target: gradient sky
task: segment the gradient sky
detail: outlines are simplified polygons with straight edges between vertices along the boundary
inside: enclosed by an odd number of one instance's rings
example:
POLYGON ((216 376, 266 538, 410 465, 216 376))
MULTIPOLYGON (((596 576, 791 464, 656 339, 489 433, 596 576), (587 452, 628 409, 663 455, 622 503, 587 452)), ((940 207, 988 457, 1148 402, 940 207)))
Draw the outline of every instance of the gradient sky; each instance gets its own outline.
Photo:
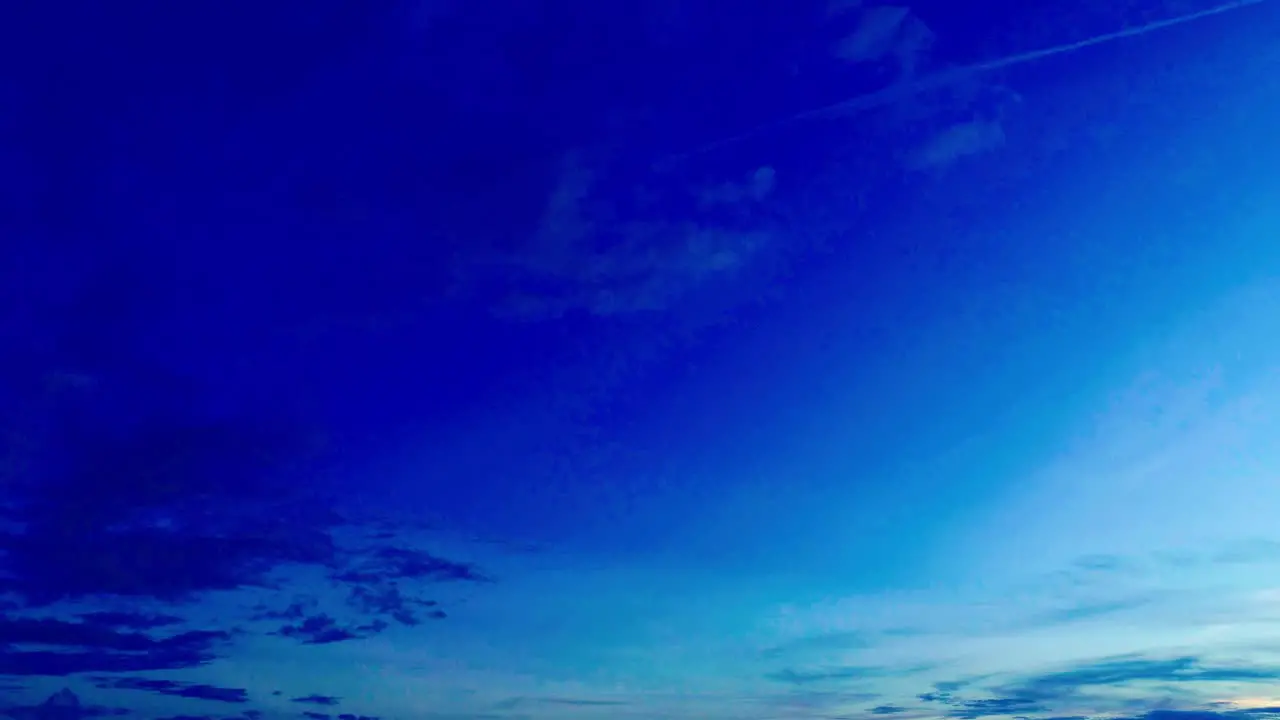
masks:
POLYGON ((17 239, 4 272, 4 456, 0 548, 0 708, 11 718, 603 719, 944 718, 1260 720, 1280 708, 1280 174, 1280 4, 1263 0, 1185 24, 979 74, 962 68, 1212 6, 1208 3, 1095 10, 989 8, 990 25, 929 5, 910 9, 938 38, 896 95, 831 119, 784 121, 724 148, 707 143, 852 96, 877 98, 909 49, 899 41, 869 65, 832 60, 824 47, 859 27, 857 11, 768 3, 725 22, 710 4, 657 3, 649 12, 501 3, 500 13, 441 3, 372 8, 329 3, 260 12, 142 7, 22 18, 49 41, 11 44, 36 69, 2 84, 19 114, 3 120, 6 204, 17 239))

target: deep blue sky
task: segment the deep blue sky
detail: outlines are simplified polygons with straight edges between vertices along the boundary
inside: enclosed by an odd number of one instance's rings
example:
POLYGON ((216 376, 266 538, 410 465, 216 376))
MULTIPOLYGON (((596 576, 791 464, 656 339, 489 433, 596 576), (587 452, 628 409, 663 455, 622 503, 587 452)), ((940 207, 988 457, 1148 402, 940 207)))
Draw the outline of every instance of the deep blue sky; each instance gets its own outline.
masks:
POLYGON ((1280 142, 1280 7, 1274 1, 972 5, 660 0, 628 8, 581 1, 323 3, 34 3, 6 9, 0 124, 5 263, 0 263, 4 523, 0 527, 0 708, 14 718, 132 717, 629 718, 1109 718, 1251 720, 1280 712, 1274 583, 1280 381, 1280 142))

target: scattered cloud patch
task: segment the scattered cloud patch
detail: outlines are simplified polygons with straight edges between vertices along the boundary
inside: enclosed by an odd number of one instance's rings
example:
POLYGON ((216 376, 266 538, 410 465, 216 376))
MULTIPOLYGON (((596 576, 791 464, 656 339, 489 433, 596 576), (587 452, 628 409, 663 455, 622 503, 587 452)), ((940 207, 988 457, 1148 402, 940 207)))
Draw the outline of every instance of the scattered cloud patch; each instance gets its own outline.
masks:
POLYGON ((979 118, 952 124, 930 135, 907 154, 905 162, 907 169, 916 172, 936 172, 945 170, 966 158, 987 153, 1004 145, 1006 139, 1004 128, 998 119, 979 118))
POLYGON ((833 666, 807 670, 788 668, 765 675, 769 680, 795 685, 805 685, 815 683, 864 680, 892 677, 905 677, 916 674, 928 669, 927 665, 899 668, 893 668, 877 666, 833 666))
POLYGON ((767 224, 764 206, 776 187, 776 171, 764 165, 737 180, 691 186, 686 183, 667 185, 659 175, 633 182, 620 192, 618 184, 602 178, 605 163, 592 163, 584 150, 565 153, 536 231, 517 248, 487 248, 469 253, 457 270, 474 284, 506 288, 491 310, 500 317, 528 321, 549 321, 575 314, 614 319, 670 311, 716 281, 731 277, 777 244, 777 232, 767 224), (688 210, 673 217, 669 207, 688 210))
POLYGON ((1132 558, 1110 554, 1091 554, 1080 557, 1071 564, 1073 568, 1086 572, 1112 574, 1131 574, 1141 572, 1142 566, 1138 561, 1132 558))
POLYGON ((834 712, 842 714, 859 705, 876 700, 880 696, 872 692, 860 692, 837 690, 812 690, 804 689, 766 697, 761 700, 762 704, 777 712, 801 717, 815 715, 819 717, 832 717, 834 712))
POLYGON ((857 17, 855 26, 833 49, 833 54, 842 61, 852 63, 887 63, 892 66, 898 81, 909 80, 928 64, 936 35, 909 7, 897 5, 867 5, 848 9, 838 15, 853 14, 857 17))
MULTIPOLYGON (((373 637, 394 623, 409 626, 448 617, 437 601, 424 596, 430 583, 491 581, 475 566, 407 545, 390 532, 352 544, 348 530, 377 529, 353 525, 323 501, 305 494, 306 483, 292 483, 289 468, 302 454, 293 435, 254 421, 207 421, 167 417, 114 427, 82 428, 60 463, 34 470, 31 478, 7 486, 0 535, 0 675, 59 677, 97 673, 147 673, 196 669, 233 654, 232 638, 247 632, 286 637, 305 645, 322 645, 373 637), (201 628, 195 619, 207 601, 225 603, 216 628, 201 628), (260 591, 293 599, 283 607, 237 605, 237 599, 260 597, 260 591), (318 584, 292 587, 296 577, 323 578, 318 584), (339 598, 339 604, 321 611, 318 597, 339 598), (245 619, 247 630, 221 624, 245 619)), ((245 690, 184 681, 130 676, 114 680, 98 677, 99 687, 239 704, 247 703, 245 690)), ((62 441, 55 433, 49 441, 51 457, 62 441)))
POLYGON ((992 716, 1024 716, 1044 712, 1048 709, 1041 703, 1033 698, 1019 697, 1004 697, 959 701, 949 713, 950 716, 964 720, 972 720, 992 716))
POLYGON ((872 644, 872 640, 866 633, 856 632, 837 632, 810 636, 797 639, 765 649, 762 653, 762 657, 769 659, 774 659, 793 654, 805 654, 815 652, 842 651, 869 648, 872 644))
POLYGON ((271 609, 264 605, 259 605, 254 608, 251 619, 258 621, 276 621, 301 620, 305 618, 310 610, 317 606, 317 600, 313 597, 304 597, 295 600, 285 607, 278 610, 271 609))
POLYGON ((1192 709, 1158 709, 1147 712, 1140 715, 1120 717, 1116 720, 1264 720, 1280 713, 1280 707, 1260 707, 1234 708, 1230 702, 1209 703, 1211 707, 1220 708, 1227 705, 1227 709, 1214 710, 1192 709))
POLYGON ((615 707, 629 705, 624 701, 584 699, 566 698, 541 698, 537 700, 545 704, 558 705, 590 707, 615 707))
MULTIPOLYGON (((919 694, 916 698, 924 703, 944 706, 947 717, 972 720, 989 717, 1037 717, 1046 720, 1075 717, 1061 711, 1089 707, 1097 714, 1126 716, 1126 720, 1202 720, 1240 715, 1259 717, 1270 714, 1264 709, 1211 710, 1194 707, 1196 694, 1188 690, 1209 683, 1256 683, 1265 688, 1280 678, 1280 667, 1208 663, 1199 658, 1188 656, 1163 659, 1125 656, 1100 660, 1057 671, 1026 676, 985 689, 968 682, 952 684, 938 683, 934 690, 919 694), (1151 696, 1143 704, 1165 704, 1174 706, 1151 711, 1129 719, 1124 711, 1144 696, 1151 696)), ((1205 707, 1211 704, 1206 695, 1205 707)))
POLYGON ((292 698, 290 702, 327 706, 335 706, 339 704, 341 699, 334 696, 314 694, 305 696, 292 698))
POLYGON ((402 625, 413 626, 420 624, 423 619, 437 620, 446 618, 447 614, 440 609, 438 601, 407 596, 395 583, 357 585, 351 589, 348 598, 348 604, 360 612, 391 619, 402 625))
POLYGON ((332 616, 322 613, 305 617, 301 622, 283 625, 273 633, 278 636, 296 639, 307 645, 324 645, 371 637, 384 631, 388 626, 385 622, 377 621, 365 624, 350 626, 341 625, 332 616))
POLYGON ((16 705, 0 708, 0 713, 14 720, 80 720, 84 718, 119 717, 131 714, 129 710, 122 708, 115 708, 84 704, 77 695, 68 689, 64 689, 55 693, 39 704, 31 705, 16 705))
POLYGON ((355 557, 346 568, 334 574, 334 578, 342 582, 358 584, 381 583, 399 580, 458 581, 483 582, 489 580, 473 564, 451 561, 422 550, 393 546, 380 546, 371 549, 355 557))
POLYGON ((1031 677, 1017 684, 1015 689, 1024 695, 1050 698, 1071 694, 1081 688, 1104 686, 1116 686, 1143 681, 1174 683, 1197 682, 1268 682, 1280 679, 1280 667, 1261 667, 1237 665, 1217 665, 1207 664, 1197 657, 1185 656, 1168 659, 1155 659, 1132 657, 1112 658, 1066 670, 1031 677))
POLYGON ((157 720, 261 720, 264 712, 256 710, 245 710, 238 714, 230 716, 217 716, 205 714, 195 715, 185 714, 168 716, 161 718, 157 718, 157 720))
POLYGON ((1078 622, 1095 619, 1127 611, 1140 609, 1151 604, 1154 600, 1149 597, 1143 597, 1085 603, 1081 603, 1071 606, 1048 611, 1032 619, 1029 624, 1033 626, 1046 626, 1078 622))
POLYGON ((96 687, 104 689, 119 689, 143 691, 160 695, 238 704, 249 701, 247 689, 218 687, 205 684, 187 683, 177 681, 134 677, 96 677, 91 680, 96 687))
POLYGON ((128 632, 93 622, 71 622, 49 618, 0 616, 0 639, 9 646, 0 655, 0 675, 64 676, 87 672, 129 672, 182 669, 202 665, 214 659, 220 646, 230 639, 230 634, 223 631, 192 631, 159 637, 140 632, 128 632))
POLYGON ((879 668, 859 667, 852 666, 848 667, 837 667, 814 670, 798 670, 789 668, 768 674, 767 678, 776 681, 796 685, 804 685, 824 682, 866 679, 883 676, 884 671, 879 668))
POLYGON ((603 708, 628 706, 634 704, 625 700, 595 699, 591 698, 553 697, 515 697, 502 700, 494 705, 493 709, 501 711, 511 711, 523 707, 534 705, 542 705, 589 708, 596 707, 603 708))
POLYGON ((180 601, 208 591, 267 586, 271 571, 286 563, 331 563, 334 547, 322 526, 330 519, 321 509, 297 497, 297 490, 276 480, 283 463, 298 450, 286 436, 253 423, 192 421, 146 423, 123 433, 104 428, 78 438, 65 466, 17 489, 14 505, 19 509, 20 525, 0 534, 0 547, 9 591, 19 596, 26 606, 45 606, 58 601, 104 596, 180 601))
POLYGON ((182 622, 182 618, 174 615, 110 611, 82 613, 78 617, 84 622, 103 626, 125 628, 137 630, 148 630, 177 624, 182 622))

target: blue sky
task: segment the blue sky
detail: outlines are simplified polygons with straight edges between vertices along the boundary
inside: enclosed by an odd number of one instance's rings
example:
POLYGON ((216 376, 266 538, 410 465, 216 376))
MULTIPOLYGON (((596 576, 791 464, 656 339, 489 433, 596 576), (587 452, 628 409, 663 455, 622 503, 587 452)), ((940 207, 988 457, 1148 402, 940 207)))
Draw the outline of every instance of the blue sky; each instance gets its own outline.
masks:
POLYGON ((975 74, 962 68, 1192 10, 1126 5, 1112 14, 991 7, 992 27, 928 6, 864 15, 865 9, 771 6, 722 22, 709 6, 634 12, 513 6, 491 14, 444 4, 378 10, 319 3, 305 24, 285 9, 251 17, 204 8, 93 18, 35 17, 62 39, 26 49, 36 70, 2 86, 24 111, 7 128, 9 208, 23 238, 4 277, 6 356, 0 545, 0 710, 12 718, 472 719, 665 718, 1257 720, 1280 713, 1280 531, 1280 449, 1280 192, 1274 3, 1262 1, 1156 32, 975 74), (842 117, 816 120, 804 112, 853 96, 842 117), (606 29, 580 37, 557 12, 606 29), (777 42, 739 58, 766 29, 777 42), (893 36, 865 29, 891 16, 893 36))

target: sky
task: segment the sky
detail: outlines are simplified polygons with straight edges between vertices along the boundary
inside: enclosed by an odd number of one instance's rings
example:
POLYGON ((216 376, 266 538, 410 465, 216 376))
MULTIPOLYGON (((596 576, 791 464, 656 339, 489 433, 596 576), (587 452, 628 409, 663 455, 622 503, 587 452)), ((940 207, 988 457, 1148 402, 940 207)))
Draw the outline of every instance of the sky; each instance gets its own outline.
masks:
POLYGON ((156 720, 961 719, 1265 720, 1280 713, 1280 449, 1280 148, 1271 129, 1280 124, 1280 3, 1254 2, 953 7, 761 2, 731 14, 711 0, 618 10, 590 3, 325 3, 262 6, 130 3, 19 9, 0 92, 6 241, 0 393, 0 715, 32 720, 122 717, 156 720))

